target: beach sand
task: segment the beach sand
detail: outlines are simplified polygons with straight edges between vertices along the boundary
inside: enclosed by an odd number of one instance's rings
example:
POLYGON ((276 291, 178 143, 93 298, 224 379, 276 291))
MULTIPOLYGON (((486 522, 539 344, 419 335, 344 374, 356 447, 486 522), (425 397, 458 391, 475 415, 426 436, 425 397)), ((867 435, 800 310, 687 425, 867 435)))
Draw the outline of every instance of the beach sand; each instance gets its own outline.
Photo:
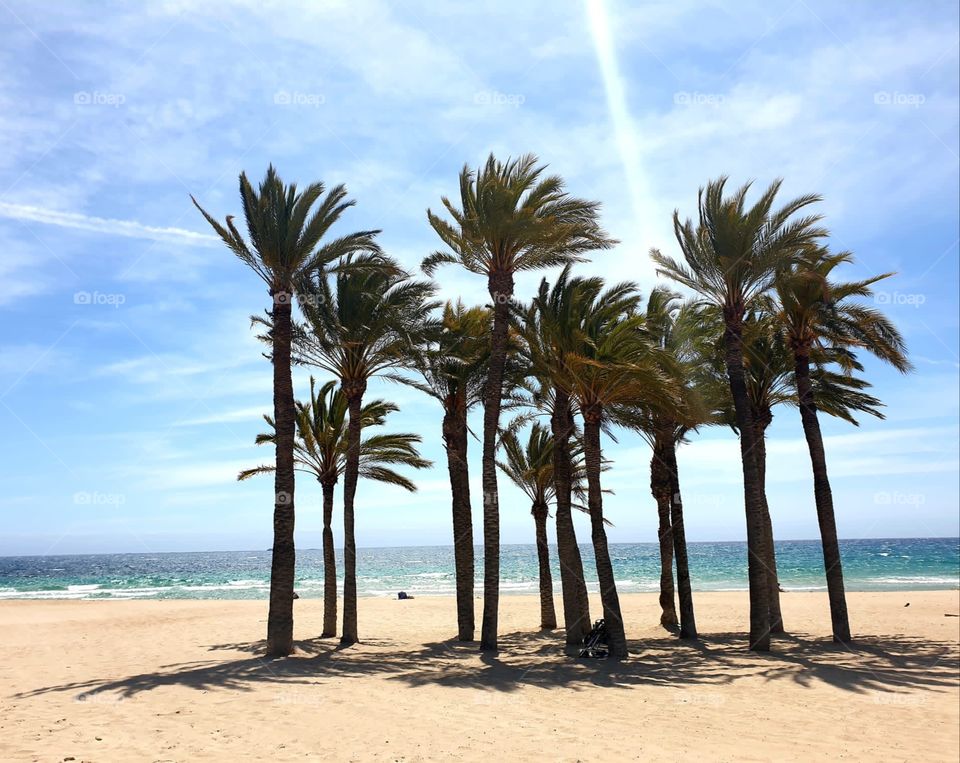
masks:
POLYGON ((745 649, 746 593, 706 593, 695 596, 701 641, 683 644, 657 625, 659 612, 655 595, 621 596, 633 656, 623 664, 563 657, 561 632, 538 634, 538 599, 534 596, 501 597, 501 653, 481 657, 475 646, 453 643, 455 608, 452 598, 360 599, 360 645, 338 652, 335 640, 308 640, 321 629, 322 601, 298 600, 296 607, 300 653, 294 658, 269 661, 258 658, 265 626, 266 601, 0 601, 3 660, 0 666, 0 760, 82 761, 293 760, 436 760, 526 759, 599 761, 667 759, 748 760, 818 759, 957 760, 960 755, 960 680, 958 658, 959 623, 960 592, 849 593, 851 623, 859 642, 852 649, 831 644, 826 594, 789 592, 781 597, 789 636, 775 639, 770 655, 751 654, 745 649))

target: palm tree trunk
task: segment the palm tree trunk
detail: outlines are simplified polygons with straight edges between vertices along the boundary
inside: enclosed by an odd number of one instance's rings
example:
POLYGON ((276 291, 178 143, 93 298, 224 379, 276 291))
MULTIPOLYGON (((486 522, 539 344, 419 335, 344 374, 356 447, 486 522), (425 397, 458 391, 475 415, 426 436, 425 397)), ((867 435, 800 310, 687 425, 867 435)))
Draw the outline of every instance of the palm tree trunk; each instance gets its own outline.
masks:
POLYGON ((821 538, 831 613, 833 640, 840 643, 851 642, 851 636, 845 596, 841 559, 836 522, 822 438, 810 378, 809 357, 805 352, 797 351, 795 358, 795 375, 802 423, 812 465, 816 507, 821 538))
POLYGON ((324 577, 324 615, 321 639, 336 636, 337 618, 337 577, 334 541, 332 527, 332 519, 334 504, 335 483, 330 482, 322 482, 323 502, 323 529, 322 533, 323 547, 324 577))
POLYGON ((366 385, 362 382, 350 382, 342 385, 347 396, 349 411, 348 434, 348 447, 344 473, 344 582, 343 629, 340 643, 345 646, 358 642, 356 560, 356 549, 354 519, 354 502, 359 472, 362 397, 366 385))
POLYGON ((698 634, 695 621, 694 610, 688 560, 682 504, 676 455, 676 441, 671 439, 669 447, 663 452, 667 461, 670 474, 672 494, 671 509, 671 522, 677 570, 677 581, 680 615, 680 638, 697 638, 698 634))
POLYGON ((588 490, 588 504, 601 600, 608 636, 609 656, 613 659, 627 658, 627 647, 624 626, 603 520, 601 484, 600 478, 601 470, 600 426, 602 411, 598 406, 591 406, 584 410, 584 445, 588 490))
POLYGON ((504 371, 506 361, 510 303, 514 286, 512 273, 499 271, 489 274, 488 289, 494 304, 490 355, 486 382, 484 388, 484 404, 482 466, 484 548, 484 603, 482 619, 480 647, 482 651, 496 651, 498 642, 498 619, 500 563, 499 512, 496 455, 504 371))
POLYGON ((295 407, 291 371, 291 339, 292 329, 290 300, 275 299, 273 311, 272 350, 274 401, 274 416, 276 437, 275 500, 273 522, 274 537, 272 553, 270 595, 267 634, 267 655, 272 656, 285 656, 293 652, 293 603, 296 560, 294 537, 295 521, 294 496, 295 485, 294 478, 295 407))
POLYGON ((673 572, 674 540, 671 528, 670 516, 672 487, 669 470, 660 440, 655 440, 650 466, 650 482, 651 492, 656 502, 659 522, 658 531, 660 558, 660 592, 659 601, 661 609, 660 624, 664 626, 675 626, 678 622, 674 599, 675 595, 673 572))
POLYGON ((588 595, 584 578, 582 559, 577 541, 571 513, 572 471, 569 439, 574 426, 568 394, 558 388, 554 390, 554 406, 551 418, 551 428, 554 440, 553 459, 556 500, 556 523, 566 641, 567 645, 581 645, 591 626, 588 595))
POLYGON ((767 540, 766 545, 767 556, 766 561, 769 594, 770 626, 771 633, 784 633, 780 601, 780 590, 773 531, 765 487, 766 456, 765 441, 765 431, 772 418, 767 411, 767 416, 759 417, 755 421, 755 430, 757 467, 763 501, 763 508, 765 531, 767 540))
POLYGON ((754 451, 755 445, 753 418, 744 376, 742 336, 742 310, 725 310, 725 360, 740 438, 742 469, 743 473, 748 555, 748 573, 750 594, 750 622, 749 649, 756 651, 769 651, 770 631, 769 592, 766 570, 766 533, 763 515, 763 503, 754 451))
POLYGON ((541 605, 541 630, 552 630, 557 627, 557 623, 553 595, 553 585, 550 564, 546 522, 548 517, 548 507, 544 504, 534 504, 532 508, 536 529, 536 540, 538 556, 540 601, 541 605))
POLYGON ((451 488, 454 554, 457 605, 458 641, 472 641, 474 637, 474 552, 467 455, 468 437, 466 406, 460 395, 450 402, 450 408, 445 412, 443 424, 443 435, 447 454, 448 470, 451 488))

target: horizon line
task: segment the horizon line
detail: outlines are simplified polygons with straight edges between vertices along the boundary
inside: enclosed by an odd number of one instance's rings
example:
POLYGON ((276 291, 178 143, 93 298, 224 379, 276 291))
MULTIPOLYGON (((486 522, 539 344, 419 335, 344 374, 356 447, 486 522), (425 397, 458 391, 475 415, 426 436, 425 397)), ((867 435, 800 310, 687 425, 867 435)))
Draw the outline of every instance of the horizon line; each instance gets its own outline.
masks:
MULTIPOLYGON (((65 553, 59 554, 0 554, 0 559, 87 556, 131 555, 207 554, 216 553, 226 554, 239 553, 272 553, 272 549, 250 549, 159 551, 136 551, 65 553)), ((960 542, 960 536, 952 535, 942 536, 895 536, 839 538, 839 542, 864 541, 953 540, 960 542)), ((453 548, 452 544, 434 544, 387 546, 357 546, 358 549, 373 550, 407 548, 453 548)), ((688 545, 734 543, 746 545, 746 540, 702 540, 698 541, 687 541, 688 545)), ((622 541, 608 544, 612 546, 639 545, 659 546, 657 541, 622 541)), ((822 542, 820 538, 790 538, 788 539, 775 539, 773 543, 822 542)), ((535 546, 535 543, 502 543, 499 547, 524 546, 535 546)), ((296 549, 300 551, 322 551, 322 548, 310 546, 296 549)), ((592 546, 592 543, 578 543, 578 546, 592 546)), ((483 548, 483 544, 474 544, 474 548, 483 548)), ((557 543, 549 543, 549 547, 555 547, 557 543)))

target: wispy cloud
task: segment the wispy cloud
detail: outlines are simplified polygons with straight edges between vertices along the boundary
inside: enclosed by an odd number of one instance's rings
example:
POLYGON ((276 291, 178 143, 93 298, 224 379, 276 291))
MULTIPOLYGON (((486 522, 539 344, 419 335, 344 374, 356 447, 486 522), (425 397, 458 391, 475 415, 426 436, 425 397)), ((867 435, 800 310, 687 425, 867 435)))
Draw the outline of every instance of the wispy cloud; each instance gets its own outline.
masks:
POLYGON ((108 235, 146 239, 172 243, 200 246, 208 246, 217 244, 218 240, 215 236, 177 227, 160 227, 147 225, 135 220, 123 220, 98 217, 0 201, 0 217, 93 232, 108 235))
POLYGON ((609 20, 604 0, 587 0, 587 12, 590 30, 605 90, 611 120, 633 206, 634 222, 637 229, 649 238, 649 226, 643 224, 649 208, 649 195, 646 187, 639 148, 636 139, 636 130, 628 108, 624 84, 616 56, 616 45, 611 34, 609 20))

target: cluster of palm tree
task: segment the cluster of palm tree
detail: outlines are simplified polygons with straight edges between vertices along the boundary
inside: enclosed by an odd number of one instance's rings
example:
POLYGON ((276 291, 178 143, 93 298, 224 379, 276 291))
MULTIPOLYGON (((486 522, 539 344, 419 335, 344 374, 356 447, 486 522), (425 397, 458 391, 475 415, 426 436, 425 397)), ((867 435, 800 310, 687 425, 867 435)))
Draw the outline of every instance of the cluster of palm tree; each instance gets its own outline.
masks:
POLYGON ((376 230, 329 238, 330 229, 351 205, 343 187, 284 185, 272 166, 257 190, 240 174, 246 238, 228 216, 222 225, 197 205, 226 244, 267 283, 274 304, 262 319, 274 374, 274 412, 257 444, 275 444, 275 463, 241 472, 240 479, 270 471, 275 478, 274 537, 267 650, 273 656, 293 651, 294 545, 294 472, 308 472, 320 482, 323 494, 324 636, 334 636, 337 624, 337 584, 332 522, 335 484, 343 476, 343 645, 358 641, 355 523, 357 481, 367 478, 415 490, 415 484, 393 467, 426 468, 414 433, 363 435, 365 428, 381 427, 397 407, 386 401, 363 402, 371 378, 381 377, 413 386, 440 402, 451 497, 458 639, 474 640, 474 547, 468 454, 470 410, 482 406, 483 611, 479 648, 495 651, 498 639, 500 520, 499 470, 531 500, 539 568, 541 629, 557 628, 547 530, 551 507, 554 511, 566 643, 579 645, 591 626, 587 586, 571 511, 588 513, 600 598, 612 658, 627 656, 626 635, 606 533, 603 442, 622 428, 639 433, 651 445, 650 486, 659 517, 661 623, 688 639, 697 637, 677 459, 678 447, 704 426, 728 425, 740 438, 747 531, 751 650, 769 650, 770 634, 782 631, 773 529, 765 488, 767 431, 777 404, 798 406, 810 453, 834 639, 850 641, 839 545, 818 413, 855 421, 857 412, 882 417, 880 401, 870 395, 856 352, 865 350, 905 372, 909 367, 902 338, 890 321, 863 301, 883 275, 857 282, 839 281, 834 271, 853 255, 830 252, 820 218, 805 211, 820 198, 806 195, 775 209, 778 181, 748 207, 749 184, 728 195, 724 177, 700 190, 697 222, 673 216, 681 259, 651 251, 659 273, 689 291, 688 298, 659 285, 644 299, 636 285, 577 275, 572 266, 616 244, 599 223, 599 203, 576 198, 532 154, 502 163, 492 155, 479 169, 460 171, 458 200, 441 199, 445 214, 426 213, 443 246, 420 266, 429 278, 441 264, 455 264, 486 278, 490 304, 472 307, 436 300, 433 281, 416 278, 379 249, 376 230), (320 369, 334 378, 318 389, 311 376, 308 402, 294 401, 291 365, 320 369), (553 283, 545 277, 528 303, 514 297, 516 274, 560 267, 553 283), (510 423, 501 422, 506 409, 518 412, 510 423))

